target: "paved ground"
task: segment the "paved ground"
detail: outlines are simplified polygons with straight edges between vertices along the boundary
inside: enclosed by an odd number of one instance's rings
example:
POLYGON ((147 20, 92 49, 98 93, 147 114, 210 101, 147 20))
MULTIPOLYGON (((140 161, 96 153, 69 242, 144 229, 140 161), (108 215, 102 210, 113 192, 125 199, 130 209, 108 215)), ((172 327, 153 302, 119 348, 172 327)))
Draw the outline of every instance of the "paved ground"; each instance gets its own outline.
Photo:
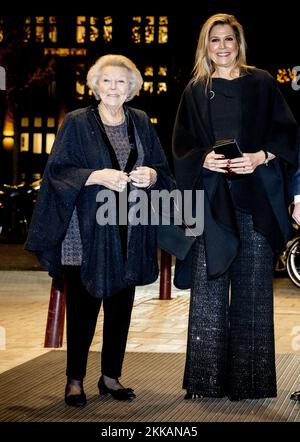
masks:
MULTIPOLYGON (((50 350, 44 348, 44 339, 51 283, 51 278, 43 271, 8 271, 2 270, 0 276, 0 373, 6 370, 29 360, 50 350)), ((159 279, 153 284, 137 288, 136 295, 127 347, 127 351, 142 352, 165 352, 184 353, 186 349, 186 342, 189 302, 189 291, 172 288, 172 300, 159 300, 159 279)), ((293 285, 289 278, 278 278, 274 280, 275 296, 275 336, 276 352, 289 354, 300 355, 300 289, 293 285)), ((90 351, 100 351, 102 342, 102 325, 103 315, 101 310, 94 339, 90 351)), ((66 348, 64 338, 63 349, 66 348)))

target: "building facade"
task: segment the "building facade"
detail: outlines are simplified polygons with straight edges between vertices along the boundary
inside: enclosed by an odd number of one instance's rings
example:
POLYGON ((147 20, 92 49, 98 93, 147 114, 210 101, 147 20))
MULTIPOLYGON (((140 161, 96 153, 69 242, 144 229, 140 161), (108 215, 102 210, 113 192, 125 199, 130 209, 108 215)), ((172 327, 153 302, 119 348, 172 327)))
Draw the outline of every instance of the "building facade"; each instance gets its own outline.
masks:
MULTIPOLYGON (((200 25, 207 17, 186 15, 124 15, 81 16, 0 16, 0 122, 1 126, 0 153, 0 183, 31 182, 41 177, 59 125, 67 112, 91 104, 94 100, 86 84, 86 75, 89 68, 99 56, 110 53, 119 53, 127 56, 135 62, 140 70, 144 79, 142 91, 129 105, 145 110, 155 125, 167 157, 171 160, 171 137, 176 111, 182 90, 190 77, 200 25)), ((292 79, 287 66, 276 64, 269 58, 267 66, 258 66, 268 68, 283 87, 292 79)), ((286 92, 291 105, 293 100, 289 88, 286 92)))
POLYGON ((167 155, 170 151, 170 138, 178 97, 178 73, 175 68, 174 53, 171 47, 170 34, 171 23, 168 16, 38 16, 4 17, 0 18, 0 44, 1 62, 6 74, 6 86, 1 92, 1 181, 31 181, 41 177, 58 128, 65 114, 70 111, 91 104, 94 99, 86 84, 86 75, 89 68, 99 56, 109 53, 119 53, 127 56, 135 62, 143 75, 144 83, 140 96, 135 98, 130 105, 144 109, 148 114, 156 127, 167 155))

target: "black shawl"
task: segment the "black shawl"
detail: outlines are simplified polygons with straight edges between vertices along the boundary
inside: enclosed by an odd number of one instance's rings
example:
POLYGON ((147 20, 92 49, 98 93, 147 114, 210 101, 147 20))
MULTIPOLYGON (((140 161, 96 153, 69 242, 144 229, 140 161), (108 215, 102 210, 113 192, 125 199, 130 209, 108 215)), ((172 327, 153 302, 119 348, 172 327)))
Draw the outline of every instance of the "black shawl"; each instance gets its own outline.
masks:
MULTIPOLYGON (((178 108, 173 135, 173 150, 175 175, 179 189, 203 189, 205 194, 204 238, 205 242, 208 278, 214 278, 225 272, 235 258, 239 244, 239 237, 230 193, 224 175, 205 170, 202 166, 205 157, 215 143, 210 115, 210 94, 202 83, 190 82, 184 91, 178 108)), ((297 164, 297 156, 299 141, 298 125, 278 88, 274 79, 268 72, 257 69, 249 69, 241 79, 242 103, 242 122, 240 144, 243 152, 254 152, 263 149, 276 155, 276 159, 271 161, 268 166, 259 166, 253 174, 253 181, 256 185, 255 192, 263 191, 267 198, 273 215, 278 224, 282 239, 278 239, 277 244, 273 244, 275 252, 278 252, 289 238, 290 232, 290 222, 287 208, 291 192, 291 176, 297 164)), ((257 230, 261 230, 257 224, 257 230)))
MULTIPOLYGON (((29 251, 35 252, 44 268, 48 270, 51 277, 63 279, 63 268, 61 264, 61 246, 76 204, 83 250, 81 273, 82 282, 91 295, 101 298, 107 297, 129 285, 141 285, 152 283, 158 276, 156 232, 155 226, 136 225, 132 227, 128 241, 127 260, 123 259, 119 227, 118 225, 99 225, 96 221, 96 213, 101 203, 96 202, 96 195, 104 187, 99 185, 85 186, 85 182, 94 170, 113 167, 105 137, 95 116, 93 106, 68 113, 57 135, 43 175, 42 185, 38 197, 25 247, 29 251)), ((164 153, 152 124, 144 112, 130 107, 125 107, 126 119, 130 118, 134 128, 134 133, 139 139, 143 148, 143 165, 155 168, 159 177, 154 188, 171 189, 175 187, 174 180, 170 172, 164 153)))

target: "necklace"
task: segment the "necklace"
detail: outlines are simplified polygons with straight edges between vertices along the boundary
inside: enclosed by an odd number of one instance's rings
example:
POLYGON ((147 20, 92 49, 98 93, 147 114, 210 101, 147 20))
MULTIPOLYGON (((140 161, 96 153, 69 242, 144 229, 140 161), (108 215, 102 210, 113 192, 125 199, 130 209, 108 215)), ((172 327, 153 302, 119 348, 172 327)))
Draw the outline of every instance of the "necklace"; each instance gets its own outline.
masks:
MULTIPOLYGON (((99 114, 103 123, 106 125, 115 126, 121 125, 125 120, 125 115, 123 110, 122 109, 122 114, 121 119, 120 119, 117 121, 111 121, 108 119, 106 117, 103 112, 103 111, 101 107, 99 103, 98 108, 99 114)), ((113 120, 113 118, 115 117, 111 116, 113 120)))

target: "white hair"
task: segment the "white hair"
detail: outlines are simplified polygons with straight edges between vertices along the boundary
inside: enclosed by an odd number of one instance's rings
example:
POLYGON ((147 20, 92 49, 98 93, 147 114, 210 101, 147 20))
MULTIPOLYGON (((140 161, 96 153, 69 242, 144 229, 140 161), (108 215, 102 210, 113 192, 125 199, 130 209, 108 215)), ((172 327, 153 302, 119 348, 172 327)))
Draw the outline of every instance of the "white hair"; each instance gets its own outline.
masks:
POLYGON ((141 74, 139 70, 133 62, 128 58, 122 55, 112 54, 101 56, 89 70, 87 76, 87 84, 92 91, 96 99, 100 99, 98 91, 98 86, 99 80, 101 76, 103 68, 107 66, 116 66, 125 68, 128 72, 129 88, 128 95, 125 101, 129 101, 138 95, 143 83, 143 79, 141 74))

